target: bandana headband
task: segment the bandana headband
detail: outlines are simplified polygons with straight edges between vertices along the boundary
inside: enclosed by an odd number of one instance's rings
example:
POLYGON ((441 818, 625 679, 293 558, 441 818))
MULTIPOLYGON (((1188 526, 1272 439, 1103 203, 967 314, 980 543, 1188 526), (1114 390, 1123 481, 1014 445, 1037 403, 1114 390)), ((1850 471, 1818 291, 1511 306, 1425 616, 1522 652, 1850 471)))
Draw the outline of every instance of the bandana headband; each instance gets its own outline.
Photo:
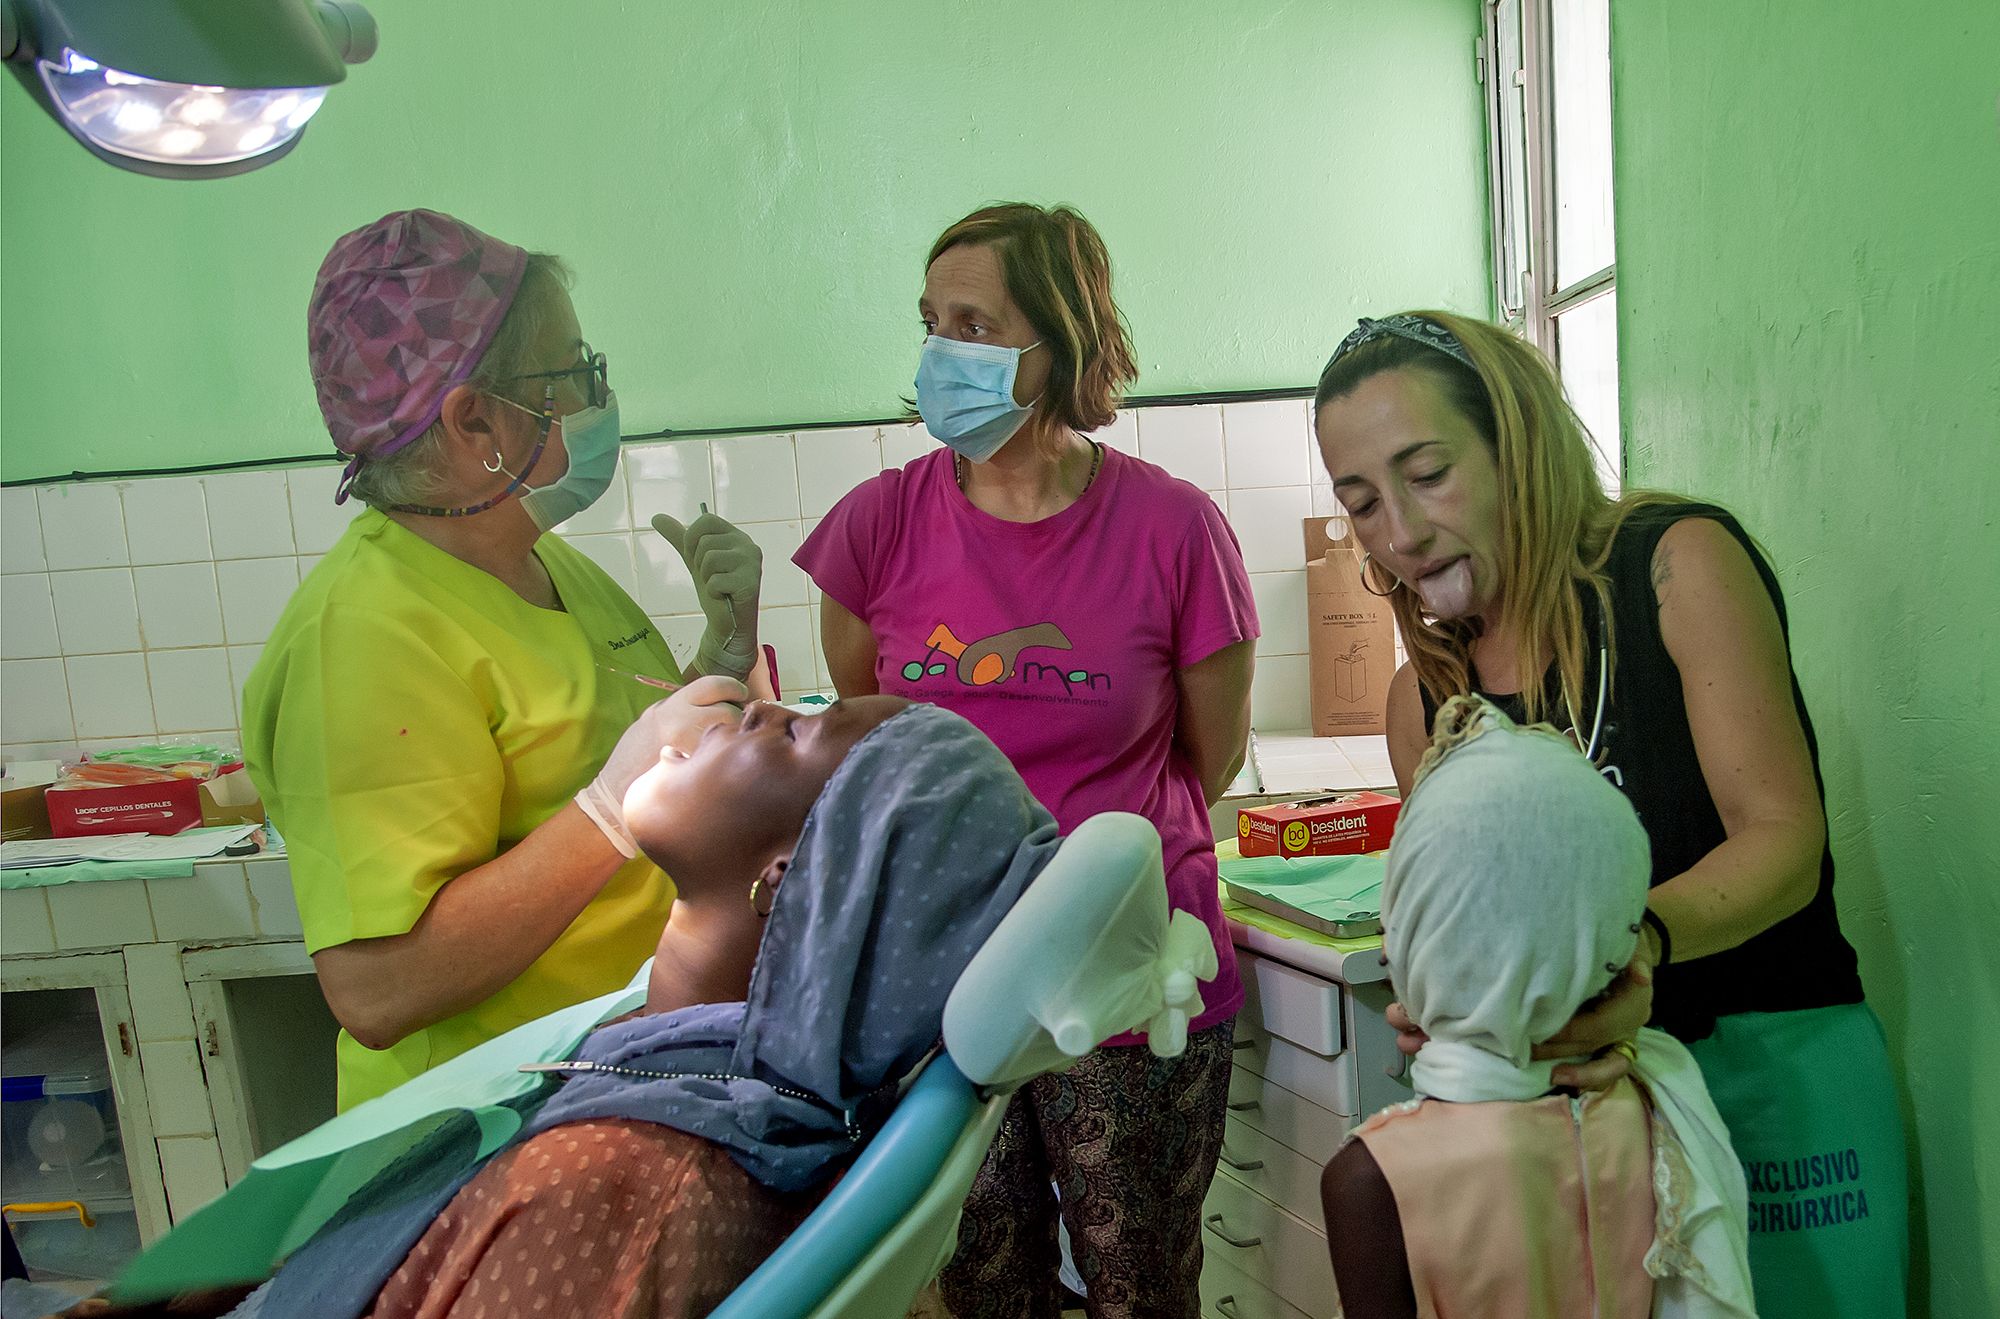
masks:
POLYGON ((1449 356, 1470 368, 1476 369, 1464 347, 1448 329, 1426 318, 1410 314, 1397 314, 1378 319, 1365 317, 1359 319, 1356 329, 1348 334, 1334 351, 1322 372, 1322 376, 1344 357, 1363 344, 1387 336, 1399 337, 1431 348, 1449 356))

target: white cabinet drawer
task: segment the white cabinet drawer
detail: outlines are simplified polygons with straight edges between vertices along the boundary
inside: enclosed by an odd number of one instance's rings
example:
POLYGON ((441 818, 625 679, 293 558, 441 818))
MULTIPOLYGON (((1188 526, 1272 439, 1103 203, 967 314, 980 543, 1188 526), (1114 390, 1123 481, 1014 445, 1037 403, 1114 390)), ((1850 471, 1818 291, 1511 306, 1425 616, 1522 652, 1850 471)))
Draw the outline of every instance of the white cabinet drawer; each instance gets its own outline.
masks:
POLYGON ((1351 1124, 1347 1118, 1314 1103, 1244 1067, 1234 1067, 1231 1073, 1228 1101, 1229 1115, 1322 1166, 1334 1156, 1351 1124))
POLYGON ((1323 1230, 1323 1211, 1319 1188, 1323 1167, 1245 1123, 1236 1114, 1230 1114, 1226 1126, 1220 1169, 1313 1227, 1323 1230))
POLYGON ((1204 1249, 1315 1319, 1331 1319, 1335 1309, 1334 1281, 1324 1234, 1223 1172, 1214 1179, 1202 1208, 1204 1249))
POLYGON ((1205 1246, 1203 1265, 1199 1285, 1203 1315, 1215 1319, 1311 1319, 1306 1314, 1222 1259, 1219 1249, 1205 1246))
POLYGON ((1331 1057, 1342 1052, 1344 1045, 1339 985, 1257 955, 1238 951, 1239 965, 1247 989, 1245 1015, 1254 1011, 1265 1033, 1283 1038, 1322 1056, 1331 1057))
POLYGON ((1265 1077, 1318 1105, 1350 1119, 1357 1118, 1359 1106, 1355 1053, 1349 1050, 1329 1059, 1277 1037, 1258 1033, 1243 1034, 1239 1024, 1239 1036, 1244 1042, 1233 1055, 1234 1065, 1265 1077))

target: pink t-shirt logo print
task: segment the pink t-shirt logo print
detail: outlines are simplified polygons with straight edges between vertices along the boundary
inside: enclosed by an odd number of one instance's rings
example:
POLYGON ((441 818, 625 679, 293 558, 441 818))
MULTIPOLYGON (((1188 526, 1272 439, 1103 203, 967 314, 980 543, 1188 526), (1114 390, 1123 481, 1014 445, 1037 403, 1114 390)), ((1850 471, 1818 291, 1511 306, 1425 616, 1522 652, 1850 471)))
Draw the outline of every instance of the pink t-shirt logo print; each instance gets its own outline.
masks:
MULTIPOLYGON (((1046 622, 1000 632, 969 644, 960 640, 946 623, 940 623, 929 633, 925 658, 903 665, 902 674, 906 681, 916 682, 927 676, 940 676, 952 668, 960 684, 977 687, 999 683, 1015 676, 1020 653, 1034 646, 1067 651, 1074 648, 1066 634, 1054 623, 1046 622), (953 659, 952 666, 938 661, 939 654, 953 659)), ((1075 683, 1091 689, 1109 685, 1109 676, 1031 662, 1026 667, 1024 678, 1056 677, 1068 692, 1075 683)))

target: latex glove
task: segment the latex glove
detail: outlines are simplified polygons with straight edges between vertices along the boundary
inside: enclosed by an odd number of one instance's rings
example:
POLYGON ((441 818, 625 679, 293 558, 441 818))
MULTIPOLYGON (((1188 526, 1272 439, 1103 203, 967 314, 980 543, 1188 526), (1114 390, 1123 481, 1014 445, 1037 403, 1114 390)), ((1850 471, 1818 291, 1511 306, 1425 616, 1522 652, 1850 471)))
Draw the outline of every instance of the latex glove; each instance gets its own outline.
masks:
POLYGON ((1160 984, 1159 1008, 1144 1027, 1152 1054, 1163 1058, 1178 1057, 1185 1049, 1188 1024, 1203 1011, 1204 1003, 1198 988, 1200 982, 1214 980, 1220 966, 1212 935, 1198 916, 1186 910, 1173 912, 1162 947, 1154 968, 1160 984))
POLYGON ((688 567, 707 624, 695 660, 695 667, 703 673, 746 679, 758 660, 756 612, 761 581, 762 552, 750 536, 717 515, 705 512, 688 525, 662 513, 651 518, 652 528, 674 547, 688 567))
POLYGON ((750 694, 741 682, 727 676, 702 676, 644 711, 619 740, 596 777, 577 794, 575 802, 626 858, 635 856, 638 848, 624 821, 623 800, 630 785, 657 762, 664 747, 671 745, 688 752, 710 726, 736 723, 750 694))

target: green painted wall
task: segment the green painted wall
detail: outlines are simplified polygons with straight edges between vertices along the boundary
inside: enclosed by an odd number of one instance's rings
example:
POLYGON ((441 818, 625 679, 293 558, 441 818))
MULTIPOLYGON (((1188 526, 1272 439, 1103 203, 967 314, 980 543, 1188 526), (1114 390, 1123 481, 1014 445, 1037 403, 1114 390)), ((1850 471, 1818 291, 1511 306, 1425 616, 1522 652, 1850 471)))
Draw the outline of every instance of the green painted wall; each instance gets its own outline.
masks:
POLYGON ((0 478, 296 455, 326 448, 304 365, 303 313, 314 270, 334 236, 391 208, 428 204, 574 261, 585 333, 611 355, 628 429, 774 426, 894 415, 914 373, 921 255, 942 226, 987 199, 1071 201, 1100 225, 1112 250, 1149 393, 1305 385, 1359 312, 1411 303, 1488 308, 1483 131, 1473 63, 1477 0, 1214 4, 1211 0, 1030 0, 980 5, 918 0, 744 0, 736 4, 369 0, 381 24, 381 53, 336 90, 292 158, 237 179, 171 184, 99 165, 42 116, 10 78, 0 90, 0 425, 0 478))
POLYGON ((1617 0, 1614 27, 1621 366, 1632 481, 1708 494, 1734 507, 1771 550, 1791 601, 1796 663, 1820 732, 1843 919, 1903 1070, 1917 1192, 1917 1296, 1938 1319, 1982 1319, 2000 1312, 2000 754, 2000 640, 2000 142, 2000 4, 1958 0, 1918 8, 1724 0, 1617 0))

